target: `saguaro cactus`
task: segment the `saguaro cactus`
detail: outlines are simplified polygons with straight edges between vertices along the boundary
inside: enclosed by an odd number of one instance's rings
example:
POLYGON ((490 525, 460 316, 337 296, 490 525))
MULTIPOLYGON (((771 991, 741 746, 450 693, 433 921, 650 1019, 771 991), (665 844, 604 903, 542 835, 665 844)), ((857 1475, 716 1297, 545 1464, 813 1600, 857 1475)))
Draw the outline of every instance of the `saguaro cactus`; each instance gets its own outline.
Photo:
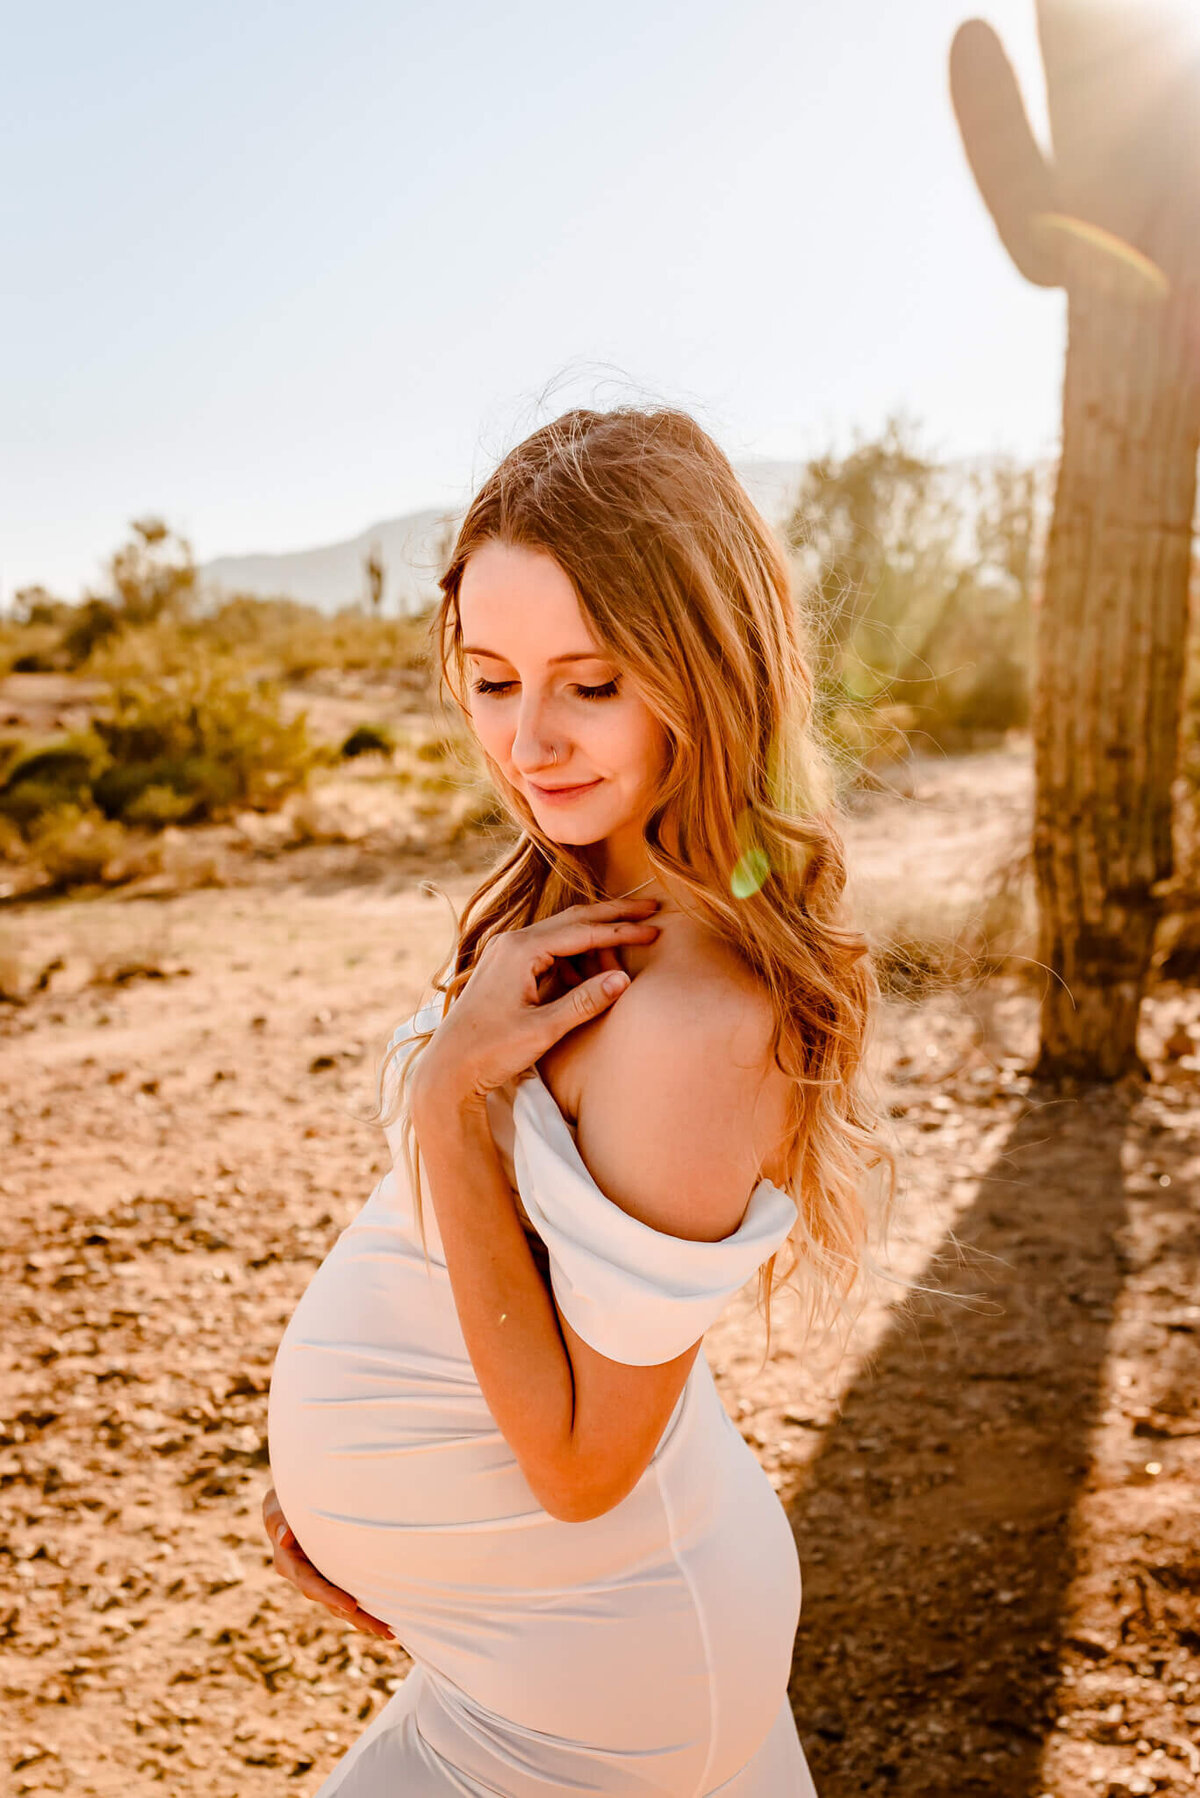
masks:
POLYGON ((1028 280, 1068 291, 1068 328, 1060 462, 1036 628, 1034 859, 1038 892, 1040 959, 1050 971, 1042 1001, 1039 1075, 1111 1078, 1141 1068, 1135 1034, 1163 888, 1172 870, 1171 794, 1178 744, 1200 421, 1200 6, 1181 0, 1037 0, 1053 150, 1045 155, 1030 130, 1013 72, 995 32, 975 19, 959 27, 949 56, 952 97, 970 167, 1007 250, 1028 280))

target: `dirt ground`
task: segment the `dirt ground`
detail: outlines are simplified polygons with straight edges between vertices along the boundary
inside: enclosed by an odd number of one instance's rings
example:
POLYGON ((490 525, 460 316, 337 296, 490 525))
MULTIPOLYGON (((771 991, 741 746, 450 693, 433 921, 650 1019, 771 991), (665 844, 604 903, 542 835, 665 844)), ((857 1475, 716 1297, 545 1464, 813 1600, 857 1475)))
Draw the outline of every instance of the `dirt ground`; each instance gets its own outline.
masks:
MULTIPOLYGON (((384 1138, 369 1121, 378 1056, 450 945, 447 901, 419 885, 432 874, 460 905, 489 851, 485 842, 433 859, 367 843, 241 856, 222 885, 182 893, 19 903, 0 910, 7 950, 41 971, 19 1003, 0 1004, 4 1350, 0 1442, 0 1760, 14 1794, 181 1794, 236 1798, 310 1792, 406 1672, 403 1653, 341 1627, 274 1576, 260 1525, 267 1384, 276 1343, 305 1283, 386 1167, 384 1138)), ((710 1332, 705 1346, 724 1399, 793 1518, 806 1585, 791 1692, 821 1798, 1084 1798, 1200 1791, 1200 993, 1163 984, 1146 1001, 1141 1046, 1155 1073, 1149 1085, 1052 1095, 1030 1081, 1037 994, 1013 980, 883 1009, 875 1070, 901 1157, 902 1209, 888 1264, 893 1275, 938 1290, 875 1304, 840 1369, 805 1350, 780 1296, 769 1363, 749 1288, 710 1332)), ((966 890, 1027 812, 1027 756, 1010 752, 924 767, 911 798, 877 796, 853 819, 848 849, 864 904, 934 866, 942 897, 966 890)))

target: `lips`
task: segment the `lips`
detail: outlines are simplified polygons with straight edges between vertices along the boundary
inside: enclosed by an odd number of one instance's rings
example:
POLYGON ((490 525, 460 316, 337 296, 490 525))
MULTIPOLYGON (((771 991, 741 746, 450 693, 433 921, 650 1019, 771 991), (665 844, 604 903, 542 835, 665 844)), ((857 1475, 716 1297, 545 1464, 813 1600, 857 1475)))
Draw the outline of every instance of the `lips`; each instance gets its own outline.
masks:
POLYGON ((588 782, 552 787, 543 786, 538 783, 529 782, 535 792, 550 797, 564 797, 584 792, 599 784, 599 779, 588 782))

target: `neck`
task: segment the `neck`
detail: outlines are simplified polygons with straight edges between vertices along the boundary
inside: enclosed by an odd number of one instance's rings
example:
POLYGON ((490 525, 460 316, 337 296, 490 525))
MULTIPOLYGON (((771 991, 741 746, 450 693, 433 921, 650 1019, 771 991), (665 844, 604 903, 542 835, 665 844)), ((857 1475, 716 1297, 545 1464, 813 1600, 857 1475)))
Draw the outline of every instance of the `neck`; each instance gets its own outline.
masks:
POLYGON ((592 864, 597 884, 602 893, 612 898, 630 893, 630 889, 637 888, 639 897, 654 894, 665 897, 665 884, 649 863, 640 825, 636 829, 622 828, 593 845, 592 864))
POLYGON ((649 876, 642 882, 635 883, 631 888, 622 888, 618 892, 607 894, 611 898, 635 897, 645 891, 648 895, 649 888, 654 884, 654 876, 649 876))

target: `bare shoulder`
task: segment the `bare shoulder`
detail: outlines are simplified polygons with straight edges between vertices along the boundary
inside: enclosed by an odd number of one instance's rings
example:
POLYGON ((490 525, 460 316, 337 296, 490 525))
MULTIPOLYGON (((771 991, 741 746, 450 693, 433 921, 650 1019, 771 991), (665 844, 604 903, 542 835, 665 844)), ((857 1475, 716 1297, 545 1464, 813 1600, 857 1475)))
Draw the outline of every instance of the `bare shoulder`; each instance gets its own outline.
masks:
POLYGON ((714 1058, 714 1075, 723 1075, 736 1085, 765 1071, 774 1012, 766 988, 729 948, 695 932, 683 937, 678 932, 667 953, 642 969, 611 1014, 613 1046, 620 1039, 622 1049, 633 1046, 624 1039, 638 1037, 647 1044, 686 1050, 690 1043, 702 1044, 705 1055, 714 1058))
POLYGON ((718 1240, 738 1227, 753 1189, 764 1173, 771 1178, 784 1124, 787 1083, 771 1062, 773 1007, 762 984, 725 948, 676 932, 671 951, 645 964, 613 1007, 589 1027, 572 1067, 578 1147, 593 1176, 609 1197, 654 1227, 695 1239, 718 1240))

